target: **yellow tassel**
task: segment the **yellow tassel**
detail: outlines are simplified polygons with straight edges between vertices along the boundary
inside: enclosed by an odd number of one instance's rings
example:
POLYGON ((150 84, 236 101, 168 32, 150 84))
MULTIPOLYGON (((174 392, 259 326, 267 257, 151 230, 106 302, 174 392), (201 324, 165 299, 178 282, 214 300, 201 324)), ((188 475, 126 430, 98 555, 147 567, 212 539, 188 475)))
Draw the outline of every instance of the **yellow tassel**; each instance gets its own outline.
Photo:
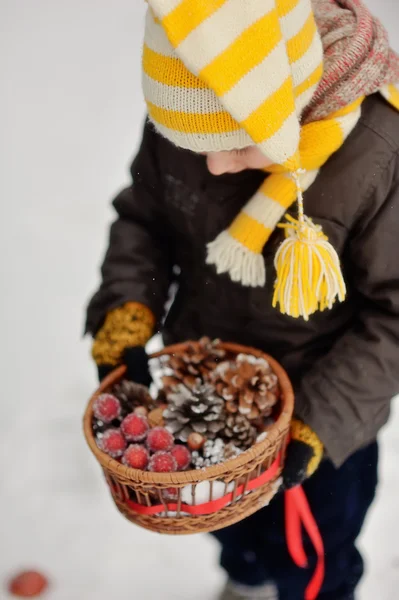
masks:
POLYGON ((303 203, 302 192, 300 188, 298 173, 294 173, 298 188, 298 196, 299 216, 298 220, 287 215, 287 223, 279 226, 285 228, 286 238, 280 247, 275 258, 275 266, 277 273, 273 302, 274 307, 279 306, 281 312, 296 318, 302 317, 307 321, 310 315, 319 310, 331 309, 337 299, 342 302, 346 296, 346 288, 340 266, 340 261, 337 253, 323 232, 321 226, 314 224, 303 212, 303 203))

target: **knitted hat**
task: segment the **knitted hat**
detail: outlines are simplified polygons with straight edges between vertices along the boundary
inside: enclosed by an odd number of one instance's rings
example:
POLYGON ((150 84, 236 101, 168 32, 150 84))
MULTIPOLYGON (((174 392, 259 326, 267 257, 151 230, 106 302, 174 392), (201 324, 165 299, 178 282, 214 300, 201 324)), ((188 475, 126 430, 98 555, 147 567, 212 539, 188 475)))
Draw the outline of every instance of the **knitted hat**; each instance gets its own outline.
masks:
POLYGON ((312 96, 322 74, 323 51, 309 0, 214 0, 207 2, 199 0, 151 0, 147 17, 143 64, 144 68, 143 85, 150 118, 161 133, 178 146, 199 152, 227 150, 247 147, 256 143, 265 155, 274 163, 285 164, 293 170, 299 168, 300 115, 312 96))
MULTIPOLYGON (((302 193, 312 185, 321 167, 342 144, 360 118, 362 102, 366 94, 379 89, 392 100, 397 91, 386 87, 396 70, 390 68, 391 55, 384 56, 386 41, 377 29, 380 60, 376 68, 364 73, 367 85, 337 111, 319 121, 301 126, 302 113, 312 100, 323 76, 323 51, 310 0, 148 0, 150 7, 147 18, 143 60, 143 86, 150 118, 160 133, 178 146, 198 152, 238 149, 256 144, 273 165, 266 170, 271 174, 229 227, 208 245, 208 263, 215 265, 218 273, 228 273, 233 280, 249 286, 263 286, 265 282, 265 266, 262 250, 271 234, 291 205, 298 200, 298 220, 287 217, 285 242, 281 245, 275 260, 277 275, 273 302, 283 313, 307 319, 317 310, 331 308, 336 300, 344 301, 346 292, 338 256, 321 229, 305 216, 302 193)), ((329 5, 340 11, 342 2, 352 11, 362 6, 360 35, 366 36, 364 24, 368 24, 371 38, 374 30, 372 18, 358 0, 329 0, 329 5)), ((347 60, 348 68, 359 69, 367 58, 360 54, 364 48, 357 46, 347 60)), ((344 79, 348 77, 343 64, 337 71, 344 79)))

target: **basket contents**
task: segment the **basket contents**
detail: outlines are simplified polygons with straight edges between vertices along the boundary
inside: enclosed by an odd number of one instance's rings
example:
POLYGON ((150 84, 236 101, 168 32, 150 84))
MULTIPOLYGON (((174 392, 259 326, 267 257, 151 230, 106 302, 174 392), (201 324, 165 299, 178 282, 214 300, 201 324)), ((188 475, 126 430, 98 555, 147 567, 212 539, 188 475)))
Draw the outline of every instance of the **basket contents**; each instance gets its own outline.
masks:
POLYGON ((92 451, 101 465, 112 496, 119 511, 131 521, 153 531, 170 534, 183 534, 214 531, 237 522, 268 504, 281 485, 281 477, 294 403, 292 386, 282 367, 270 356, 257 349, 205 338, 198 341, 186 342, 167 347, 151 357, 150 366, 153 382, 150 389, 124 379, 125 367, 119 367, 104 380, 87 407, 84 424, 86 438, 92 451))
POLYGON ((124 380, 115 385, 110 392, 99 395, 93 404, 93 429, 98 447, 105 453, 129 467, 160 473, 166 473, 194 469, 202 469, 236 457, 251 447, 273 422, 272 414, 278 403, 279 395, 278 379, 265 358, 257 358, 248 354, 233 354, 224 349, 218 342, 205 338, 194 344, 187 344, 183 353, 166 355, 151 360, 151 369, 154 380, 151 396, 144 386, 124 380))

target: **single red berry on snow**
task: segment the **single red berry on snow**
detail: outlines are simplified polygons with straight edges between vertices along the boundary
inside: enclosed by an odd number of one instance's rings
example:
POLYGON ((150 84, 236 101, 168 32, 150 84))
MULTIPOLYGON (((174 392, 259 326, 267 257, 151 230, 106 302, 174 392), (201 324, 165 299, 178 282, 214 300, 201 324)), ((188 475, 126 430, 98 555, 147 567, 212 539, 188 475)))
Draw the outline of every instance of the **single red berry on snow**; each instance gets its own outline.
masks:
POLYGON ((147 419, 143 416, 132 413, 124 417, 126 418, 122 421, 121 428, 123 433, 127 441, 132 442, 139 442, 143 441, 146 437, 149 427, 147 419))
POLYGON ((27 571, 19 574, 9 582, 8 589, 11 594, 15 596, 28 598, 38 596, 48 588, 48 581, 43 575, 35 571, 27 571))
POLYGON ((157 451, 151 458, 149 462, 148 469, 153 472, 164 473, 170 472, 177 471, 177 463, 174 457, 170 453, 163 451, 157 451))
POLYGON ((111 457, 116 458, 122 456, 126 448, 126 441, 120 430, 115 428, 111 428, 106 431, 97 441, 98 447, 103 451, 110 455, 111 457))
POLYGON ((175 445, 171 451, 172 456, 174 457, 177 463, 178 470, 183 470, 187 469, 190 464, 191 460, 191 454, 187 447, 183 445, 175 445))
POLYGON ((109 423, 113 420, 119 417, 121 413, 121 406, 119 401, 116 397, 111 394, 102 394, 95 399, 93 406, 93 412, 95 417, 105 423, 109 423))
POLYGON ((174 444, 174 440, 173 436, 169 431, 162 427, 155 427, 148 432, 147 439, 147 445, 148 449, 152 452, 165 451, 170 451, 174 444))
POLYGON ((143 445, 137 444, 133 444, 128 447, 124 453, 122 460, 123 464, 129 467, 137 469, 145 470, 148 464, 149 460, 149 454, 147 449, 143 445))

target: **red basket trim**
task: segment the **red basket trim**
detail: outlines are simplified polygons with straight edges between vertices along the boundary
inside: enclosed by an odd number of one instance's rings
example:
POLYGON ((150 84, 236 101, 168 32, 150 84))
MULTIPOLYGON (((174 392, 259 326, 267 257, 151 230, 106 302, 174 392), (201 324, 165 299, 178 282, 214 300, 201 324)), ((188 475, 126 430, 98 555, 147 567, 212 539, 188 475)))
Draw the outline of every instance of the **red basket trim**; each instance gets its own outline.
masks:
MULTIPOLYGON (((243 485, 239 486, 235 492, 231 492, 221 498, 213 500, 209 502, 196 505, 190 505, 182 503, 180 507, 180 511, 195 516, 215 513, 225 507, 244 492, 244 487, 246 492, 254 490, 271 480, 277 475, 281 460, 281 453, 279 455, 268 470, 258 477, 249 482, 246 487, 243 485)), ((176 512, 179 506, 175 503, 168 503, 165 505, 157 505, 149 507, 134 502, 130 500, 125 501, 127 506, 139 514, 151 516, 165 512, 166 506, 169 511, 176 512)))

